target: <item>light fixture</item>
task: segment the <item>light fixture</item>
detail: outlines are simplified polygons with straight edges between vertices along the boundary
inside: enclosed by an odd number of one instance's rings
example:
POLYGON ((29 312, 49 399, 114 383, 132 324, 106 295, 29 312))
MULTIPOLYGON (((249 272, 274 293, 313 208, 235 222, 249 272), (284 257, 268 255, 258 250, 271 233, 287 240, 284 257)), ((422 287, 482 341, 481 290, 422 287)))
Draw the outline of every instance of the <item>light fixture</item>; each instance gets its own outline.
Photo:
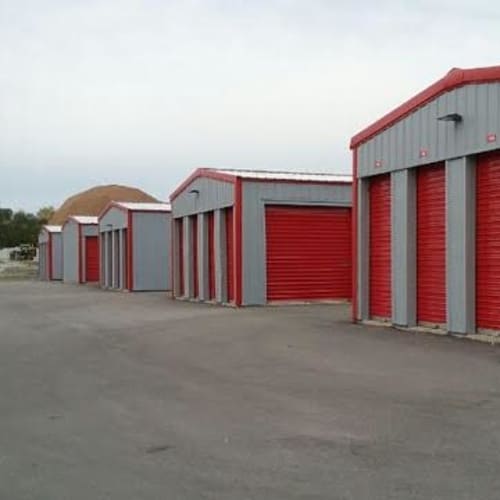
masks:
POLYGON ((457 123, 462 121, 462 117, 463 116, 458 113, 452 113, 437 117, 438 121, 451 122, 449 121, 457 123))
POLYGON ((189 194, 193 194, 197 196, 200 194, 199 190, 197 189, 193 189, 189 191, 189 194))

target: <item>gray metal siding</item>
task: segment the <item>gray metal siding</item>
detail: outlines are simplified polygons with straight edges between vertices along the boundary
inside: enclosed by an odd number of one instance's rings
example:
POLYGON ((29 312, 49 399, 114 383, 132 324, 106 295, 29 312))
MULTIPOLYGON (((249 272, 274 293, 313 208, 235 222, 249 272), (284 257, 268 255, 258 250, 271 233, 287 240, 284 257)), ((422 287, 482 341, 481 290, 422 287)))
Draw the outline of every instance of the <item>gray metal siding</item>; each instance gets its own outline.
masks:
POLYGON ((40 243, 47 243, 49 239, 49 233, 44 229, 42 229, 39 234, 38 241, 40 243))
POLYGON ((234 187, 233 183, 203 177, 196 179, 181 193, 172 202, 172 213, 174 218, 182 217, 233 205, 234 201, 234 187), (197 190, 200 194, 190 193, 193 190, 197 190))
POLYGON ((62 233, 63 249, 63 281, 66 283, 78 283, 78 266, 79 265, 78 258, 78 224, 70 219, 63 227, 62 233))
POLYGON ((392 221, 391 225, 392 285, 392 320, 394 324, 402 326, 414 326, 416 322, 416 210, 416 183, 415 168, 394 172, 391 175, 391 217, 392 221))
POLYGON ((486 84, 468 85, 443 94, 358 147, 358 176, 363 177, 479 153, 500 148, 500 83, 488 83, 486 84), (452 122, 440 122, 436 118, 451 113, 460 113, 464 120, 456 124, 452 122), (497 142, 488 143, 486 138, 489 133, 497 133, 497 142), (428 150, 428 156, 424 158, 419 157, 421 148, 428 150), (375 167, 376 160, 382 162, 381 167, 375 167))
POLYGON ((62 270, 63 262, 63 256, 62 233, 52 233, 52 265, 53 273, 52 280, 62 280, 63 274, 63 268, 62 270))
POLYGON ((475 242, 476 236, 475 223, 476 199, 475 158, 459 158, 446 163, 446 194, 447 202, 446 219, 446 262, 447 316, 448 330, 457 333, 475 333, 475 290, 476 286, 475 269, 475 242))
POLYGON ((96 225, 82 225, 82 235, 83 237, 88 236, 97 236, 99 233, 98 226, 96 225))
POLYGON ((167 213, 143 212, 135 212, 133 216, 133 274, 134 290, 142 291, 151 290, 165 290, 170 288, 171 280, 171 260, 170 256, 171 236, 171 214, 167 213))
POLYGON ((47 243, 42 241, 39 245, 39 279, 42 280, 46 280, 47 278, 47 243))
POLYGON ((128 218, 127 213, 120 209, 116 207, 111 207, 108 211, 99 221, 99 232, 108 231, 118 229, 126 228, 128 224, 128 218))
POLYGON ((243 305, 266 304, 266 257, 265 234, 265 204, 271 204, 331 206, 351 207, 352 188, 350 184, 342 185, 298 183, 285 183, 243 182, 242 243, 242 299, 243 305))
POLYGON ((370 181, 367 179, 360 179, 358 183, 358 190, 357 237, 357 262, 352 264, 357 266, 357 296, 356 298, 358 302, 357 319, 364 320, 369 319, 369 242, 370 232, 369 189, 370 181))

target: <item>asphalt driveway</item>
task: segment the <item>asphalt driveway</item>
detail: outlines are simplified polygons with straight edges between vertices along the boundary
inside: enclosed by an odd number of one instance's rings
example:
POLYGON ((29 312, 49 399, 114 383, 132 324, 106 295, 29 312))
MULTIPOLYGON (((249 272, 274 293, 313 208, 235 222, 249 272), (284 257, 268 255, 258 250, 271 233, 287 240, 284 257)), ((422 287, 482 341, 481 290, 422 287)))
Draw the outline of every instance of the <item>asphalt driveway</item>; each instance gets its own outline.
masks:
POLYGON ((165 294, 132 294, 101 291, 92 287, 30 282, 4 282, 0 284, 0 498, 8 500, 39 500, 290 499, 434 499, 473 500, 498 498, 500 486, 500 348, 454 339, 350 324, 346 306, 306 306, 234 309, 170 301, 165 294))

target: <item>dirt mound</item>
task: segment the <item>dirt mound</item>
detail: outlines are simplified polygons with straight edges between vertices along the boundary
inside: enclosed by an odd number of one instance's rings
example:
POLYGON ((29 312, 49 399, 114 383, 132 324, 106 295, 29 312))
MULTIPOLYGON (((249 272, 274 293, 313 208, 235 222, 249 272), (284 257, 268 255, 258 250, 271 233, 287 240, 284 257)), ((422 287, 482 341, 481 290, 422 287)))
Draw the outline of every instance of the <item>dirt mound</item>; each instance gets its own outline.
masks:
POLYGON ((68 198, 56 211, 48 223, 55 225, 62 225, 68 216, 73 215, 80 215, 97 216, 105 207, 111 201, 138 202, 157 202, 158 200, 144 192, 138 189, 130 187, 118 185, 106 185, 95 187, 77 194, 68 198))

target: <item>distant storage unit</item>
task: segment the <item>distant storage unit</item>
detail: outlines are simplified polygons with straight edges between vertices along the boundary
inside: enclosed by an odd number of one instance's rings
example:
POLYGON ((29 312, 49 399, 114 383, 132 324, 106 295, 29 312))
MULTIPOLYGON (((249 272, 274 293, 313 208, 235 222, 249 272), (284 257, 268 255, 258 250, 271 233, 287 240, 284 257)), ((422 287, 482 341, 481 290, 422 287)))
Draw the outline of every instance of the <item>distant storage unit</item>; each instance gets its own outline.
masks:
POLYGON ((171 196, 173 227, 174 297, 181 298, 244 305, 261 305, 269 302, 335 300, 351 299, 351 177, 340 175, 210 169, 201 168, 195 171, 171 196))
POLYGON ((62 228, 63 252, 63 281, 66 283, 76 283, 99 282, 99 241, 98 218, 94 216, 69 216, 62 228))
POLYGON ((121 202, 111 202, 104 210, 99 217, 100 257, 100 283, 103 288, 137 291, 171 290, 171 209, 169 204, 161 203, 121 202))
POLYGON ((41 229, 38 240, 39 246, 39 278, 42 280, 62 280, 62 275, 63 256, 62 241, 61 226, 49 225, 44 225, 41 229))
POLYGON ((355 262, 355 295, 353 311, 355 320, 376 319, 407 327, 420 326, 436 328, 460 334, 472 334, 479 330, 500 330, 500 66, 465 70, 456 69, 352 138, 354 180, 355 262))

